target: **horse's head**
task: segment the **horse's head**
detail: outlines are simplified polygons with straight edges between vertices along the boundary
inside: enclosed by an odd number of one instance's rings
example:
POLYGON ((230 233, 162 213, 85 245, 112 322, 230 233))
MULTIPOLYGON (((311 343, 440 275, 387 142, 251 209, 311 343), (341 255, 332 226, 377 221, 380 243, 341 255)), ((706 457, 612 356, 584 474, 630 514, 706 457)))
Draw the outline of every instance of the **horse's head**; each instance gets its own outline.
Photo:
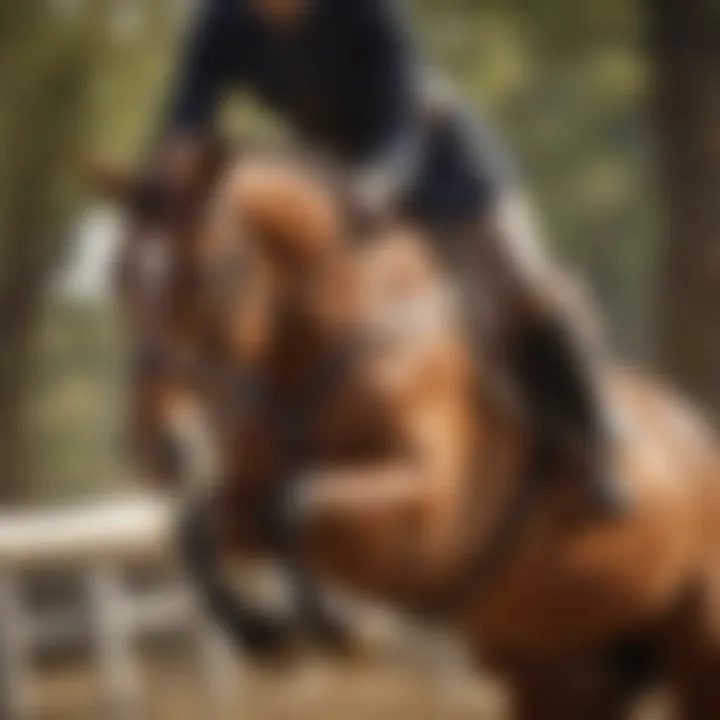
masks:
POLYGON ((262 152, 242 158, 223 174, 217 154, 187 150, 159 165, 163 172, 147 173, 141 178, 106 168, 95 170, 95 183, 101 194, 118 202, 126 211, 125 233, 119 255, 118 292, 131 352, 130 413, 130 446, 135 460, 155 479, 175 483, 183 473, 184 441, 199 417, 199 388, 205 394, 208 378, 216 388, 227 365, 247 361, 264 352, 269 336, 269 323, 279 307, 330 320, 338 316, 350 288, 337 292, 343 276, 336 263, 333 273, 327 272, 328 264, 344 246, 345 234, 342 202, 300 162, 262 152), (335 292, 325 292, 332 282, 335 292))
POLYGON ((117 263, 117 293, 130 351, 129 420, 129 444, 134 460, 156 480, 169 483, 178 479, 182 454, 176 431, 195 418, 195 384, 205 324, 198 301, 201 279, 197 256, 209 191, 220 168, 220 153, 204 148, 178 145, 155 172, 144 173, 142 177, 107 167, 94 169, 93 178, 98 194, 118 203, 125 211, 125 221, 117 263))

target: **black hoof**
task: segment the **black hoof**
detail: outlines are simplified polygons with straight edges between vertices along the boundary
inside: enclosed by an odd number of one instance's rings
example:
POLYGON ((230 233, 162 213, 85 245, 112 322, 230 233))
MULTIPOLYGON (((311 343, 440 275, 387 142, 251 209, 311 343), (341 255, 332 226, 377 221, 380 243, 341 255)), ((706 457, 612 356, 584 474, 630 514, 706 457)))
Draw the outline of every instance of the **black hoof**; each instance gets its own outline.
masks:
POLYGON ((183 519, 180 528, 180 547, 190 576, 199 592, 201 601, 206 611, 222 630, 226 632, 239 650, 257 658, 275 658, 286 654, 291 646, 294 633, 293 628, 277 619, 257 611, 241 596, 235 594, 232 587, 226 583, 216 568, 216 551, 202 511, 202 506, 195 506, 183 519))
POLYGON ((292 628, 279 620, 272 619, 265 616, 257 615, 257 616, 245 618, 242 628, 237 629, 234 633, 236 642, 246 654, 257 660, 277 660, 282 659, 290 655, 296 644, 296 638, 292 628))
POLYGON ((308 633, 311 640, 323 650, 340 654, 349 654, 352 650, 353 645, 352 634, 348 626, 339 619, 329 615, 324 615, 314 618, 308 625, 308 633))

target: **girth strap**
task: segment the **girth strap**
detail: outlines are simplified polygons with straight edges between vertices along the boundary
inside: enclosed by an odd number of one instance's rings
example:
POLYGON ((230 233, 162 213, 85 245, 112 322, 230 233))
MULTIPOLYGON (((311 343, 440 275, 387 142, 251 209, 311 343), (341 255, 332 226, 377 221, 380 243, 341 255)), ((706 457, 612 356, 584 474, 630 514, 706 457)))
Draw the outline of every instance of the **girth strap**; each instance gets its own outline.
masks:
POLYGON ((432 618, 443 618, 448 617, 461 608, 465 602, 478 597, 488 590, 490 584, 506 565, 521 539, 529 517, 536 506, 538 499, 545 487, 544 479, 552 466, 552 457, 537 447, 526 454, 526 464, 520 475, 520 481, 515 494, 491 531, 488 544, 482 543, 471 556, 466 568, 466 572, 461 575, 427 603, 416 609, 420 615, 432 618))

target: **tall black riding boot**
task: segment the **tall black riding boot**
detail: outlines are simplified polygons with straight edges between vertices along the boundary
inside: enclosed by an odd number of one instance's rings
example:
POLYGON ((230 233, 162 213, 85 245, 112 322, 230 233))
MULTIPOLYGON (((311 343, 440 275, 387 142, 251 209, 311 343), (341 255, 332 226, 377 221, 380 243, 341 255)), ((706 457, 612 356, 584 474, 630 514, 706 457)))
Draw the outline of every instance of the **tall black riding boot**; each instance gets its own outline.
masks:
POLYGON ((625 497, 611 470, 611 431, 588 359, 584 357, 570 328, 561 318, 545 316, 530 324, 518 340, 517 357, 517 377, 530 411, 532 428, 545 451, 550 451, 562 467, 567 467, 585 477, 587 494, 592 509, 605 516, 620 516, 626 507, 625 497))

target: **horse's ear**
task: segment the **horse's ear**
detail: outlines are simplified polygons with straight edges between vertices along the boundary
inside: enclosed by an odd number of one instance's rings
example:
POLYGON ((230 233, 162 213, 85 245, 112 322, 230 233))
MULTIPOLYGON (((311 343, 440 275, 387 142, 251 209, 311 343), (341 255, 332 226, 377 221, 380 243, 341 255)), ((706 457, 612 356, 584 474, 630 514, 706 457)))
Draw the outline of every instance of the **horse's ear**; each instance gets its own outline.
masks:
POLYGON ((84 169, 84 175, 88 185, 96 196, 105 199, 124 202, 130 197, 136 181, 134 176, 127 170, 100 162, 89 162, 84 169))
POLYGON ((312 174, 286 162, 263 160, 243 163, 232 176, 229 188, 232 204, 242 225, 248 230, 253 240, 275 259, 293 267, 301 268, 323 256, 336 247, 343 236, 342 214, 332 193, 312 174))

